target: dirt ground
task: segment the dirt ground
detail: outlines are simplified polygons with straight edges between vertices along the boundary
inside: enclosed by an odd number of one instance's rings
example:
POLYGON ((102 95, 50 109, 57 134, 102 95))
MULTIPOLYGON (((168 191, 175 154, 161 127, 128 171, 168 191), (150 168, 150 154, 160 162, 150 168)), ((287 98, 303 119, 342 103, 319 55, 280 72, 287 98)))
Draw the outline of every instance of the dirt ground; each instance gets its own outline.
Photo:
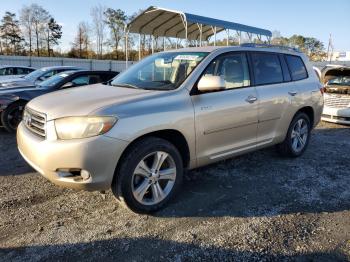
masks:
POLYGON ((0 260, 5 261, 74 261, 78 260, 131 261, 334 261, 350 261, 350 127, 321 123, 314 131, 308 150, 301 158, 295 159, 280 158, 273 148, 259 151, 190 172, 186 177, 181 193, 167 208, 151 216, 135 214, 114 200, 110 191, 103 195, 97 192, 80 192, 56 187, 30 168, 22 159, 16 148, 15 137, 0 129, 0 260))

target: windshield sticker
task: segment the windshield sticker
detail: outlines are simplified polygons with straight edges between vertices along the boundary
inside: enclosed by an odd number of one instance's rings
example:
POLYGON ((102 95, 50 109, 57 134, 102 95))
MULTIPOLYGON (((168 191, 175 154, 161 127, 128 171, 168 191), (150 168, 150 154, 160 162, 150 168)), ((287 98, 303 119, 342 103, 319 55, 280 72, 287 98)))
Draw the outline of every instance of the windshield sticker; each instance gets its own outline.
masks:
POLYGON ((197 55, 179 55, 174 58, 176 60, 184 60, 195 61, 200 57, 197 55))

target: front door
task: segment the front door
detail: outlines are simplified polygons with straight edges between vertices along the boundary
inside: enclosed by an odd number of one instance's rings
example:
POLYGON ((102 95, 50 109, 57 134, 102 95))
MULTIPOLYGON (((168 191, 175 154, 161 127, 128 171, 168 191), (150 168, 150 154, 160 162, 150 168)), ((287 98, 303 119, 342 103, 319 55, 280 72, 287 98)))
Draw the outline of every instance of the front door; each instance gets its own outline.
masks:
POLYGON ((234 155, 237 153, 247 150, 254 149, 256 144, 257 127, 258 119, 257 96, 256 89, 250 86, 250 76, 246 54, 241 52, 233 52, 227 54, 221 55, 213 60, 204 72, 203 76, 209 75, 220 76, 225 80, 225 85, 221 90, 213 92, 198 92, 191 96, 195 110, 196 146, 197 159, 199 165, 205 164, 234 155))

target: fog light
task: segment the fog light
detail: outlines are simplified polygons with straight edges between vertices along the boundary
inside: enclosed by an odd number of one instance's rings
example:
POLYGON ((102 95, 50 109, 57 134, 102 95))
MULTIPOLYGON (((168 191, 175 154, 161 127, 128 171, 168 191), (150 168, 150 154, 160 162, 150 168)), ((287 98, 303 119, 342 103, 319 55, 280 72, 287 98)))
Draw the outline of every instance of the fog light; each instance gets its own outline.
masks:
POLYGON ((85 170, 81 170, 81 173, 80 174, 83 179, 83 180, 87 180, 90 179, 90 173, 89 172, 85 170))

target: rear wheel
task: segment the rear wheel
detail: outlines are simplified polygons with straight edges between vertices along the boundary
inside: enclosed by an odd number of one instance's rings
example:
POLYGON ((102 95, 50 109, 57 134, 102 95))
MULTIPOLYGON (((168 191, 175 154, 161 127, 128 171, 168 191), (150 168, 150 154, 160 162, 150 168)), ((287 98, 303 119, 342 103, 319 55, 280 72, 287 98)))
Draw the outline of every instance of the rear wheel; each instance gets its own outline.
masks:
POLYGON ((2 124, 7 131, 11 133, 15 133, 18 126, 22 119, 23 111, 26 103, 22 101, 20 102, 16 102, 11 104, 2 112, 1 116, 1 120, 2 124))
POLYGON ((278 146, 279 151, 282 155, 292 157, 297 157, 303 154, 307 147, 309 142, 311 129, 310 120, 308 116, 304 113, 299 112, 293 119, 289 127, 287 135, 284 141, 280 144, 278 146))
POLYGON ((138 213, 148 213, 156 211, 162 208, 177 192, 182 182, 183 170, 183 162, 180 154, 174 145, 163 139, 152 137, 148 137, 131 146, 121 160, 121 164, 117 171, 116 176, 113 182, 112 190, 116 196, 121 195, 122 199, 131 210, 138 213))

